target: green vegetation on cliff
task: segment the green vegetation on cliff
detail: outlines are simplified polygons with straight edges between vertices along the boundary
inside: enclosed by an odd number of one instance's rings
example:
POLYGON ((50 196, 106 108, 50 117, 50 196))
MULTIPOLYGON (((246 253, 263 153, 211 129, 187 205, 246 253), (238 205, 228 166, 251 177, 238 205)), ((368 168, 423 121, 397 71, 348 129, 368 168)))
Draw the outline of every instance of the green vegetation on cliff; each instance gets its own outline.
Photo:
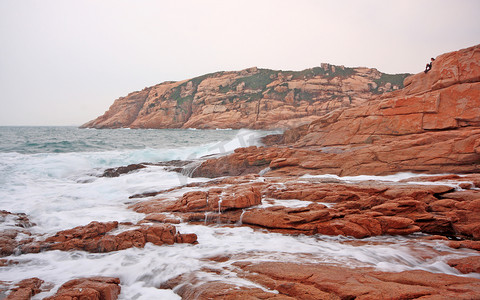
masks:
MULTIPOLYGON (((311 68, 300 71, 284 71, 265 69, 251 69, 245 74, 239 73, 238 77, 228 84, 218 86, 218 93, 229 94, 226 98, 228 102, 234 102, 238 100, 250 102, 259 100, 266 95, 271 99, 284 101, 288 94, 293 91, 294 100, 301 100, 311 102, 316 101, 318 95, 309 91, 298 88, 288 89, 288 82, 293 81, 305 80, 306 81, 316 77, 321 77, 329 80, 335 78, 339 78, 343 79, 355 76, 358 71, 354 68, 325 64, 320 67, 311 68), (276 80, 281 80, 286 81, 277 85, 281 89, 268 88, 267 86, 276 80)), ((192 102, 200 84, 204 79, 215 77, 220 77, 229 72, 216 72, 196 77, 190 80, 184 82, 171 90, 171 92, 162 98, 174 99, 180 107, 185 103, 192 102)), ((389 74, 381 73, 380 78, 372 80, 370 87, 371 93, 378 94, 391 90, 403 88, 403 80, 411 74, 389 74)), ((331 94, 331 99, 341 98, 339 95, 331 94)), ((328 96, 328 93, 322 96, 328 96)))

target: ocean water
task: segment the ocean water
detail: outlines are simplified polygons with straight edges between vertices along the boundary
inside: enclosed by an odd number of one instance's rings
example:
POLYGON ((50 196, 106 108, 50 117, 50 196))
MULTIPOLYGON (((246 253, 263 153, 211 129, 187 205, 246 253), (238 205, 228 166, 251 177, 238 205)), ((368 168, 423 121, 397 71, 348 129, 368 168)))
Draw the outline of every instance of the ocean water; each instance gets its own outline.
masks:
MULTIPOLYGON (((127 209, 130 195, 162 190, 194 182, 204 182, 210 180, 205 178, 190 178, 158 166, 152 166, 115 178, 98 177, 105 169, 136 163, 176 160, 193 160, 208 155, 220 155, 228 153, 239 147, 260 145, 260 137, 272 132, 244 130, 138 130, 120 129, 108 130, 78 129, 74 127, 0 127, 0 209, 15 213, 25 213, 35 225, 30 230, 41 239, 57 232, 94 221, 137 222, 145 216, 127 209)), ((347 237, 311 236, 295 236, 264 232, 241 226, 229 228, 213 225, 193 225, 182 223, 176 226, 181 233, 197 233, 198 245, 180 244, 168 246, 147 245, 142 249, 133 248, 109 253, 95 254, 78 251, 48 251, 43 253, 15 255, 6 258, 20 263, 0 268, 0 281, 13 282, 32 277, 38 277, 53 284, 53 290, 36 295, 33 299, 40 299, 54 293, 62 283, 74 278, 90 276, 112 276, 120 278, 122 289, 120 299, 180 299, 173 291, 158 289, 162 282, 187 272, 194 272, 203 280, 231 282, 241 286, 253 284, 236 276, 232 263, 240 260, 325 262, 349 266, 372 266, 385 271, 397 271, 419 269, 450 274, 461 275, 445 263, 449 258, 473 255, 473 250, 453 250, 440 241, 419 241, 410 237, 377 237, 358 241, 347 237), (219 255, 231 257, 228 262, 217 262, 207 259, 219 255), (220 270, 219 274, 205 273, 200 270, 206 267, 220 270)), ((276 205, 300 207, 306 204, 294 199, 277 201, 276 205)), ((397 180, 405 178, 405 173, 386 178, 368 177, 368 180, 397 180)), ((4 221, 0 226, 0 230, 7 230, 14 225, 4 221)), ((358 178, 343 178, 347 180, 361 180, 358 178)), ((262 203, 267 207, 273 203, 262 203)))

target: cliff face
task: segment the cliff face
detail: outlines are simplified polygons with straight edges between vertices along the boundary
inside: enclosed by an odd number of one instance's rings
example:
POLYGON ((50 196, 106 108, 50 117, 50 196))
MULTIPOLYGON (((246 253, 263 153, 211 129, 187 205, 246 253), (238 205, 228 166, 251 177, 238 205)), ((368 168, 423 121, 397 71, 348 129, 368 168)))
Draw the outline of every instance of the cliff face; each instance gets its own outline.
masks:
POLYGON ((388 75, 374 69, 362 68, 348 68, 326 64, 322 66, 298 72, 288 71, 280 71, 252 68, 237 72, 218 72, 179 82, 167 82, 153 86, 117 99, 105 114, 83 125, 88 128, 118 128, 122 127, 139 128, 199 128, 203 129, 226 128, 243 128, 262 129, 289 128, 309 123, 318 117, 338 108, 359 105, 379 94, 400 89, 407 74, 388 75))
POLYGON ((303 147, 319 149, 323 153, 335 151, 339 154, 328 163, 319 161, 306 163, 316 168, 335 167, 340 174, 372 174, 411 171, 434 173, 453 172, 478 172, 480 159, 480 45, 441 55, 436 60, 431 71, 426 74, 422 72, 406 79, 404 89, 394 93, 384 95, 379 99, 354 108, 340 109, 314 121, 291 141, 295 147, 303 147))

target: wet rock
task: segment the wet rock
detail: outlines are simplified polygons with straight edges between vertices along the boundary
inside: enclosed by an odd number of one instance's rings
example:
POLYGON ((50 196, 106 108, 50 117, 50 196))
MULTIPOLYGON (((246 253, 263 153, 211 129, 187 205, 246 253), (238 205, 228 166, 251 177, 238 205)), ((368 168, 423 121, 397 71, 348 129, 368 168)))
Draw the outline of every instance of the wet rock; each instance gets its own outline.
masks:
POLYGON ((187 168, 191 165, 195 164, 195 161, 185 160, 171 160, 173 161, 160 162, 146 165, 162 166, 167 168, 164 168, 168 171, 171 171, 181 173, 186 172, 186 168, 187 168))
MULTIPOLYGON (((426 296, 442 296, 447 295, 451 297, 471 297, 477 293, 480 287, 480 280, 453 276, 442 274, 435 274, 423 271, 407 271, 398 273, 378 272, 368 269, 348 269, 340 267, 313 264, 273 263, 264 263, 240 264, 242 269, 269 277, 282 284, 286 282, 295 284, 300 283, 313 287, 319 292, 346 299, 411 299, 426 296), (460 291, 454 291, 452 287, 460 285, 466 289, 460 291)), ((289 292, 289 289, 280 289, 285 292, 289 292)))
POLYGON ((17 248, 21 245, 29 242, 29 237, 31 234, 29 228, 35 225, 35 224, 31 222, 25 214, 21 213, 13 213, 3 210, 0 213, 0 224, 5 228, 0 234, 0 256, 7 256, 13 254, 17 248), (19 238, 22 234, 26 238, 19 238))
MULTIPOLYGON (((132 205, 133 210, 152 215, 144 220, 160 218, 160 222, 165 219, 162 213, 169 213, 177 218, 190 222, 199 222, 231 224, 241 224, 254 227, 261 227, 276 232, 314 234, 343 235, 361 238, 386 234, 393 235, 406 235, 417 232, 439 234, 450 237, 455 236, 461 238, 478 236, 480 221, 477 211, 477 200, 470 199, 469 193, 459 193, 455 199, 441 199, 445 195, 450 196, 452 190, 451 186, 404 183, 363 181, 347 183, 311 178, 307 180, 298 180, 294 178, 263 178, 259 181, 259 176, 246 177, 233 177, 204 186, 201 190, 185 192, 182 197, 170 198, 161 198, 144 201, 132 205), (305 201, 305 206, 290 208, 288 202, 293 199, 297 201, 305 201), (286 201, 279 205, 256 206, 260 204, 275 203, 276 199, 286 201)), ((452 178, 451 180, 463 181, 463 178, 452 178)))
POLYGON ((148 213, 173 212, 215 212, 246 208, 257 205, 261 203, 261 192, 254 184, 240 185, 228 186, 224 188, 212 188, 207 191, 194 191, 184 193, 182 197, 173 201, 158 199, 140 202, 131 206, 135 210, 139 212, 148 213))
POLYGON ((119 278, 107 277, 92 277, 88 278, 74 279, 69 281, 62 285, 54 296, 45 298, 45 300, 53 300, 76 299, 87 299, 110 300, 116 300, 121 290, 119 278))
POLYGON ((27 300, 39 293, 43 290, 40 288, 44 282, 44 281, 40 279, 35 277, 36 278, 31 278, 23 280, 17 283, 14 288, 13 288, 5 299, 6 300, 27 300))
POLYGON ((273 292, 268 292, 256 287, 240 287, 234 284, 222 282, 215 282, 199 283, 196 279, 189 276, 180 276, 162 284, 159 288, 168 289, 175 289, 175 292, 185 300, 192 299, 223 299, 227 300, 244 299, 267 299, 288 300, 292 300, 296 298, 287 297, 283 295, 279 295, 273 292))
MULTIPOLYGON (((376 271, 372 268, 349 268, 337 265, 285 262, 264 262, 243 260, 233 263, 234 269, 230 268, 244 281, 240 285, 207 280, 208 276, 199 277, 192 273, 188 273, 172 279, 162 284, 161 288, 174 289, 183 299, 235 299, 235 297, 245 299, 381 299, 475 299, 480 291, 480 279, 462 277, 417 270, 393 273, 376 271), (270 291, 277 291, 277 294, 271 294, 270 291)), ((207 270, 202 271, 213 274, 221 273, 221 269, 207 270)), ((219 259, 224 262, 224 257, 219 259)))
POLYGON ((48 250, 61 250, 65 251, 72 250, 81 250, 100 253, 121 250, 133 247, 142 248, 148 241, 156 245, 172 244, 181 242, 186 243, 196 243, 196 235, 192 234, 182 234, 178 233, 173 225, 167 224, 132 226, 133 228, 114 235, 109 232, 118 227, 118 222, 109 222, 105 223, 97 222, 91 222, 90 224, 59 232, 55 235, 46 239, 43 247, 48 250))
POLYGON ((130 164, 132 165, 118 167, 116 168, 110 168, 105 170, 101 176, 102 177, 119 177, 120 175, 127 174, 134 171, 141 169, 146 168, 146 166, 142 164, 130 164))
POLYGON ((5 259, 0 259, 0 267, 9 266, 9 265, 18 264, 18 261, 11 260, 5 259))
POLYGON ((449 247, 457 249, 462 248, 467 248, 480 251, 480 241, 464 240, 462 241, 450 241, 448 245, 449 245, 449 247))
POLYGON ((155 222, 164 223, 179 224, 181 220, 178 218, 172 217, 172 216, 161 213, 150 213, 152 214, 149 214, 143 219, 147 221, 151 221, 155 222))
POLYGON ((473 256, 469 257, 449 260, 448 263, 450 266, 455 268, 461 272, 465 274, 474 272, 476 273, 480 273, 480 256, 473 256))
POLYGON ((263 147, 259 148, 253 146, 243 149, 236 149, 234 153, 230 155, 212 159, 208 159, 200 164, 192 173, 192 177, 202 177, 213 178, 225 176, 239 176, 249 174, 257 174, 261 171, 269 166, 272 157, 269 153, 265 153, 262 155, 255 155, 250 152, 257 153, 263 151, 263 147))

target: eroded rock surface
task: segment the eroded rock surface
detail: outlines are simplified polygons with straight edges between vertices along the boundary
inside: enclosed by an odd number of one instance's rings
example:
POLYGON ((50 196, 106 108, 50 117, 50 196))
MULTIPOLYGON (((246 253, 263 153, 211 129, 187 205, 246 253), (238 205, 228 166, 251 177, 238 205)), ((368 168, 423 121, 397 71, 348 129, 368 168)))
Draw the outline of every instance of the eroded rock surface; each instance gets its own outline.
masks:
POLYGON ((222 182, 216 182, 209 188, 202 187, 202 191, 192 191, 184 193, 181 197, 161 197, 136 203, 131 206, 136 211, 148 214, 147 220, 160 222, 199 221, 227 224, 241 224, 264 228, 278 232, 353 236, 359 238, 382 235, 406 235, 417 232, 461 238, 480 239, 480 218, 478 212, 480 201, 480 194, 473 183, 480 179, 479 175, 458 176, 438 177, 429 183, 429 177, 415 177, 412 182, 364 181, 348 182, 337 179, 319 178, 292 179, 262 178, 258 176, 229 177, 222 182), (295 206, 290 206, 289 202, 296 202, 295 206), (461 190, 460 185, 466 188, 461 190))

